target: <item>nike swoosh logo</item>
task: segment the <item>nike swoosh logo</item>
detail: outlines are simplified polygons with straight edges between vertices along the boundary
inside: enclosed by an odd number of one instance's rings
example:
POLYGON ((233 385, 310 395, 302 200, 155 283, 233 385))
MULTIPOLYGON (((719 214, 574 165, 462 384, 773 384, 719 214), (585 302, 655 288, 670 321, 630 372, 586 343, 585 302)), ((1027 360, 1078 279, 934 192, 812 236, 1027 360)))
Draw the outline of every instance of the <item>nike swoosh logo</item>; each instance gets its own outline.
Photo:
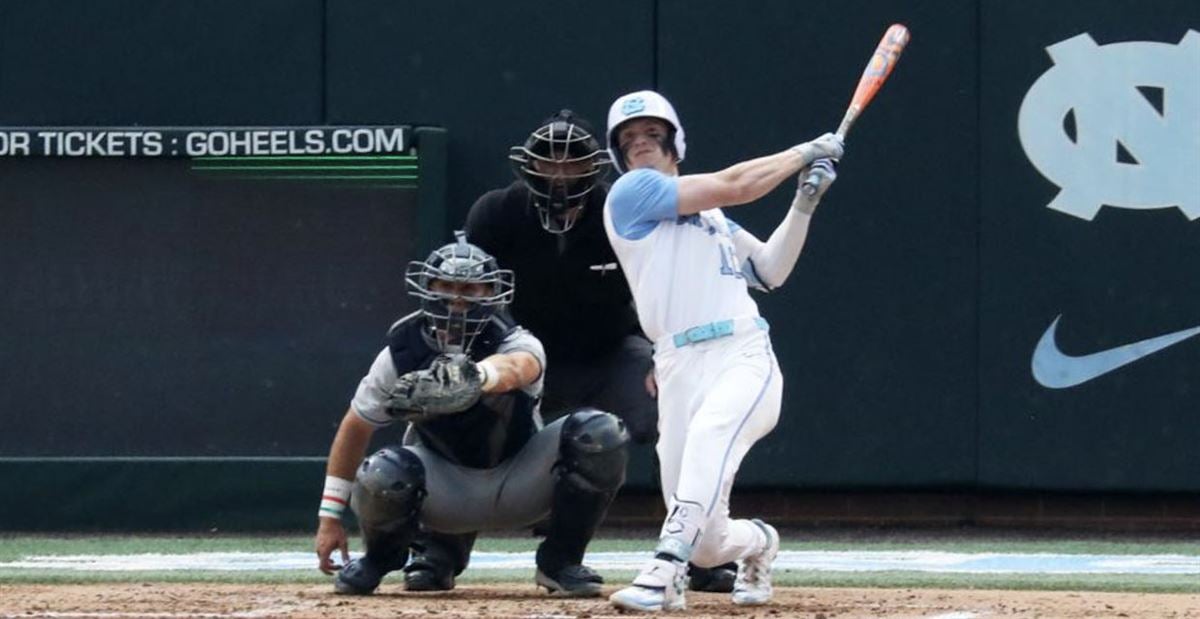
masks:
POLYGON ((1035 349, 1032 359, 1032 375, 1039 384, 1052 389, 1062 389, 1080 385, 1196 335, 1200 333, 1200 326, 1194 327, 1083 356, 1069 356, 1060 351, 1056 343, 1056 328, 1062 315, 1058 315, 1042 336, 1035 349))
POLYGON ((615 262, 608 263, 591 265, 589 267, 590 270, 603 272, 617 270, 619 265, 615 262))

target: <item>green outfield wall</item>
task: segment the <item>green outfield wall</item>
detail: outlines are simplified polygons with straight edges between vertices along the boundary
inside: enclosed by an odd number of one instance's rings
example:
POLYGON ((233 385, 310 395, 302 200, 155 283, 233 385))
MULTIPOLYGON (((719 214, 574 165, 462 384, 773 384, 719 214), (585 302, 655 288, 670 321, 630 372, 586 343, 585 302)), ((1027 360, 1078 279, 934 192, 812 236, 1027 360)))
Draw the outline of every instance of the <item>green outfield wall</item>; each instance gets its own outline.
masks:
MULTIPOLYGON (((780 425, 745 460, 738 487, 806 492, 886 491, 1200 494, 1200 336, 1200 84, 1200 2, 1176 0, 838 2, 649 0, 478 3, 461 0, 0 1, 0 135, 14 127, 275 127, 402 126, 426 131, 408 153, 424 167, 401 186, 211 184, 180 159, 135 157, 31 157, 0 143, 0 479, 14 499, 0 509, 0 530, 85 527, 258 528, 298 522, 314 511, 329 439, 391 322, 411 308, 402 285, 403 263, 445 240, 480 193, 511 180, 506 151, 543 118, 567 106, 603 125, 608 103, 630 89, 657 88, 674 101, 689 137, 684 172, 709 171, 833 130, 870 54, 889 23, 905 22, 914 37, 889 81, 855 126, 834 188, 816 216, 805 252, 785 288, 760 298, 785 377, 780 425)), ((781 219, 793 189, 785 186, 755 204, 726 213, 764 239, 781 219)), ((645 449, 635 452, 629 487, 646 493, 655 488, 653 458, 645 449)))

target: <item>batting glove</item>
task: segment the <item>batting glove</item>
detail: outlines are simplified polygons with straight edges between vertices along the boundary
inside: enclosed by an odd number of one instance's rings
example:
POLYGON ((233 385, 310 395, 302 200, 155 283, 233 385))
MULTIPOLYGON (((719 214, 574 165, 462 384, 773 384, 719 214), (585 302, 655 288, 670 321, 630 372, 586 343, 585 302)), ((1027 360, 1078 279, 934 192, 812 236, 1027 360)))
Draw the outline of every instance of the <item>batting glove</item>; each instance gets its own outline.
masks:
POLYGON ((840 159, 844 153, 844 143, 841 137, 833 133, 827 133, 814 140, 791 147, 802 156, 805 168, 809 166, 819 159, 840 159))
POLYGON ((836 163, 833 159, 823 158, 816 161, 810 166, 803 169, 798 176, 798 184, 796 193, 791 207, 804 214, 811 215, 825 193, 837 178, 836 163), (811 194, 805 191, 805 182, 812 183, 815 189, 811 194))

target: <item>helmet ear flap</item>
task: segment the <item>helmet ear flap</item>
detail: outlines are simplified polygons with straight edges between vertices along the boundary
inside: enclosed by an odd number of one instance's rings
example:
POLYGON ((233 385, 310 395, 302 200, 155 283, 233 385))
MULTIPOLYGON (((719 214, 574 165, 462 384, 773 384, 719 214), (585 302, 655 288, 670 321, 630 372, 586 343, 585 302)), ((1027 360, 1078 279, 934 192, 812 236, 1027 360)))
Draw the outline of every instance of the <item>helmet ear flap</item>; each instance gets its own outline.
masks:
POLYGON ((673 125, 668 124, 668 131, 659 141, 664 152, 672 156, 677 160, 681 159, 675 142, 675 138, 677 131, 673 125))

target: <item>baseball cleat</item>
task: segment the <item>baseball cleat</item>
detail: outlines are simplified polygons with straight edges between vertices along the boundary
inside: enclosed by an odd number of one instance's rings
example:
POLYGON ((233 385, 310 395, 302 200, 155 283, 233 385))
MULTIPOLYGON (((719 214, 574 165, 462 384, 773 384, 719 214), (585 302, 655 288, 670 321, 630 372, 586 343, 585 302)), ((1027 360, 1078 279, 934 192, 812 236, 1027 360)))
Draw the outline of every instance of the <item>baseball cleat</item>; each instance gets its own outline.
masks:
POLYGON ((377 567, 374 562, 370 561, 365 555, 345 565, 338 571, 334 581, 334 589, 336 593, 348 595, 370 595, 379 585, 386 572, 377 567))
POLYGON ((547 589, 550 594, 559 597, 596 597, 600 595, 603 582, 602 577, 590 568, 582 565, 570 565, 560 570, 552 577, 540 569, 536 571, 535 580, 536 584, 547 589))
POLYGON ((766 547, 759 553, 745 559, 733 589, 732 600, 737 605, 761 605, 769 602, 773 594, 771 579, 772 565, 779 551, 781 538, 774 527, 758 519, 750 520, 762 529, 766 536, 766 547))
POLYGON ((690 591, 721 593, 732 593, 738 572, 737 563, 729 563, 710 568, 703 568, 689 563, 688 575, 689 587, 690 591))
POLYGON ((609 599, 616 608, 645 612, 672 611, 686 609, 685 591, 687 587, 686 564, 655 558, 640 572, 631 585, 612 594, 609 599))
POLYGON ((439 574, 437 570, 426 567, 414 567, 411 569, 407 569, 404 578, 405 590, 413 592, 446 591, 454 589, 455 585, 454 575, 448 572, 439 574))

